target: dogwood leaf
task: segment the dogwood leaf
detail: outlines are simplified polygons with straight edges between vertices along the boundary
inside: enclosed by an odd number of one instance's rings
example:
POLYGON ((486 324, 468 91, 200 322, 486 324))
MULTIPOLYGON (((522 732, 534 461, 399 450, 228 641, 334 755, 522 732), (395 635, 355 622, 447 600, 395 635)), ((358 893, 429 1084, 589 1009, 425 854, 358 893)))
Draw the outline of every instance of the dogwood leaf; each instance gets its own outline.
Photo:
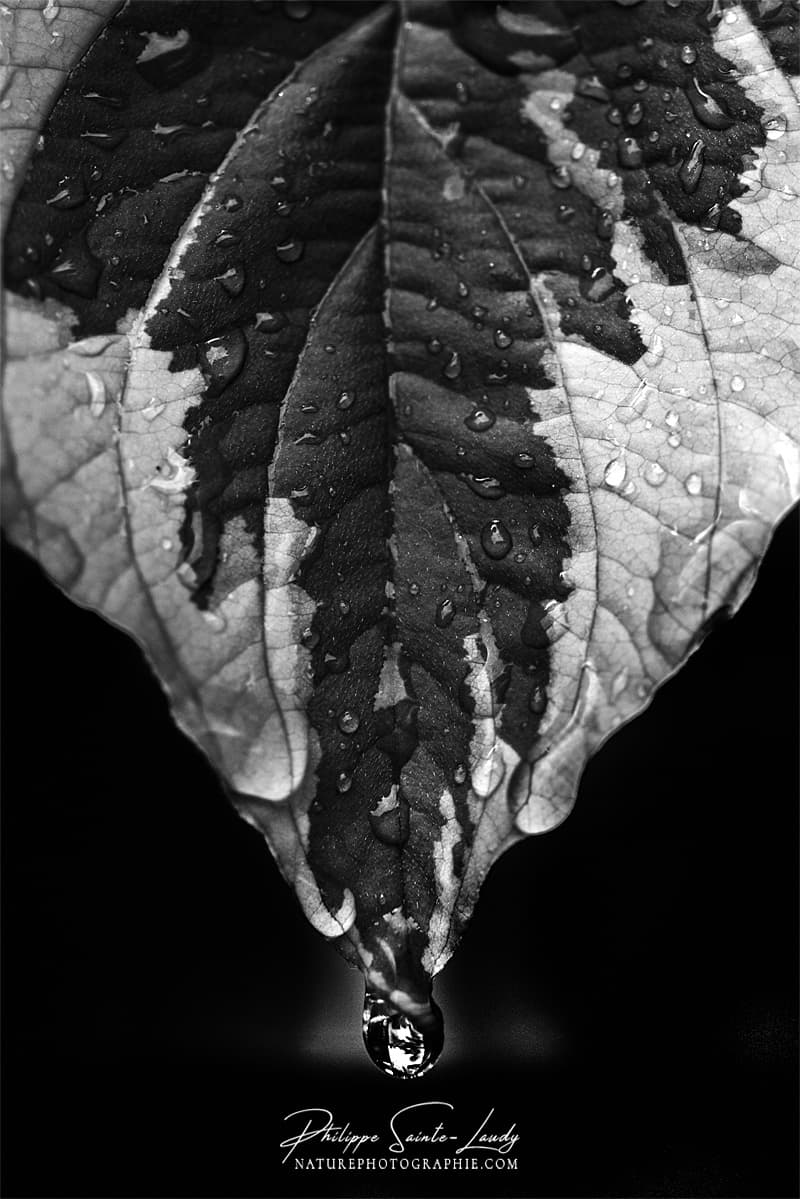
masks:
POLYGON ((8 530, 68 592, 136 636, 169 694, 176 720, 213 761, 240 812, 263 833, 313 925, 364 971, 369 988, 421 1023, 430 1017, 430 980, 453 951, 493 859, 520 836, 553 828, 570 810, 587 757, 686 659, 718 612, 734 610, 746 595, 774 526, 798 493, 798 206, 800 143, 792 7, 780 4, 479 4, 100 4, 15 5, 6 42, 11 83, 1 115, 16 131, 5 173, 20 187, 6 233, 5 518, 8 530))

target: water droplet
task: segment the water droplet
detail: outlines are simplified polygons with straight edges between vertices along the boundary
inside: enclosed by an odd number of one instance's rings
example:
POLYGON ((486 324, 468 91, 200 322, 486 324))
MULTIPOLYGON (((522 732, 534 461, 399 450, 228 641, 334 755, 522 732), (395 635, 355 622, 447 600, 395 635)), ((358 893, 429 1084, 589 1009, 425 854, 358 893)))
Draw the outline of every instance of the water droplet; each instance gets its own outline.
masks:
POLYGON ((89 130, 81 133, 81 138, 92 145, 107 151, 111 151, 116 148, 127 138, 128 134, 126 130, 102 131, 93 131, 89 130))
POLYGON ((355 734, 360 726, 360 718, 353 710, 346 709, 339 715, 337 723, 342 733, 349 735, 355 734))
POLYGON ((269 333, 273 333, 278 331, 286 325, 286 318, 283 313, 277 312, 264 311, 256 313, 255 330, 260 332, 269 333))
POLYGON ((685 44, 681 47, 680 54, 680 60, 686 65, 691 65, 696 61, 697 55, 696 50, 689 44, 685 44))
POLYGON ((221 204, 222 208, 229 212, 239 211, 243 206, 243 201, 241 197, 235 194, 230 194, 222 199, 221 204))
POLYGON ((316 446, 321 445, 324 439, 322 435, 309 429, 294 440, 294 445, 307 445, 316 446))
POLYGON ((584 76, 579 79, 576 90, 579 95, 601 102, 607 102, 609 98, 609 93, 596 74, 588 76, 584 76))
POLYGON ((83 98, 97 102, 106 107, 114 109, 122 109, 125 105, 125 99, 114 94, 102 93, 88 89, 81 92, 83 98))
POLYGON ((572 220, 576 214, 576 209, 572 206, 565 204, 559 204, 557 211, 557 220, 562 223, 566 223, 572 220))
POLYGON ((295 237, 291 237, 286 241, 279 244, 275 247, 275 253, 279 260, 287 264, 296 262, 302 257, 304 250, 304 242, 295 237))
POLYGON ((107 393, 105 383, 101 377, 93 372, 87 371, 85 374, 89 392, 89 410, 91 415, 96 418, 100 418, 104 412, 107 400, 107 393))
POLYGON ((454 601, 450 598, 445 598, 439 602, 436 609, 435 616, 435 623, 438 628, 447 628, 452 622, 455 616, 456 611, 454 601))
POLYGON ((384 1073, 397 1078, 414 1078, 423 1075, 433 1066, 441 1051, 444 1041, 442 1016, 438 1006, 431 1000, 428 1012, 414 1021, 383 997, 367 990, 365 996, 363 1019, 363 1039, 370 1058, 384 1073))
POLYGON ((344 771, 338 774, 336 785, 338 791, 343 794, 348 792, 352 788, 353 779, 352 775, 344 771))
POLYGON ((306 485, 291 490, 289 496, 290 500, 294 503, 301 506, 306 506, 311 502, 312 496, 312 490, 306 485))
POLYGON ((497 328, 494 333, 494 342, 498 349, 506 349, 513 344, 513 338, 506 332, 502 329, 497 328))
POLYGON ((319 644, 320 638, 320 634, 309 625, 302 632, 300 638, 301 644, 306 648, 310 650, 314 649, 319 644))
POLYGON ((667 472, 659 462, 647 462, 642 469, 642 474, 646 482, 654 487, 661 486, 665 480, 667 472))
POLYGON ((604 268, 598 267, 593 269, 588 281, 581 280, 581 291, 589 301, 597 303, 608 297, 615 288, 613 275, 604 268))
POLYGON ((673 433, 668 437, 667 442, 670 447, 674 449, 680 447, 681 443, 681 439, 680 435, 676 433, 673 433))
POLYGON ((307 19, 311 14, 313 10, 313 4, 307 0, 285 0, 283 7, 286 16, 290 19, 297 21, 302 21, 307 19))
POLYGON ((703 171, 705 144, 701 139, 697 139, 692 145, 689 155, 682 163, 678 171, 678 176, 685 193, 692 194, 697 188, 703 171))
POLYGON ((490 476, 476 476, 469 474, 461 476, 475 494, 482 498, 492 500, 501 498, 506 494, 505 489, 498 479, 490 476))
POLYGON ((462 369, 460 356, 457 351, 452 351, 448 357, 447 361, 442 369, 442 374, 448 379, 453 380, 459 377, 462 369))
POLYGON ((545 711, 547 704, 547 697, 544 688, 540 685, 536 685, 531 690, 528 703, 529 710, 535 715, 540 716, 545 711))
POLYGON ((475 432, 483 432, 492 427, 495 423, 496 418, 494 413, 489 409, 476 409, 464 421, 465 425, 471 430, 475 432))
POLYGON ((744 390, 746 385, 744 378, 738 375, 734 375, 731 379, 730 384, 731 390, 738 393, 744 390))
POLYGON ((457 290, 460 297, 465 298, 469 296, 470 292, 469 286, 463 280, 459 280, 457 287, 457 290))
POLYGON ((612 106, 607 110, 606 119, 610 124, 617 126, 621 125, 623 117, 621 109, 616 106, 612 106))
POLYGON ((734 120, 724 110, 715 98, 701 88, 697 78, 693 77, 690 85, 686 90, 686 94, 695 115, 706 127, 716 130, 724 130, 729 128, 734 124, 734 120))
POLYGON ((239 373, 244 363, 247 352, 247 342, 241 330, 233 330, 228 333, 208 340, 199 347, 199 354, 202 368, 209 383, 209 394, 213 396, 219 394, 239 373))
POLYGON ((429 353, 436 355, 440 353, 443 348, 443 344, 439 338, 431 337, 426 344, 426 347, 429 353))
POLYGON ((637 140, 632 137, 624 137, 619 139, 617 145, 619 162, 622 167, 633 169, 640 167, 643 160, 643 152, 637 140))
POLYGON ((763 128, 767 140, 777 140, 785 135, 787 127, 787 119, 784 115, 780 114, 769 118, 763 122, 763 128))
POLYGON ((47 0, 46 6, 42 11, 42 19, 46 22, 50 23, 54 21, 58 15, 60 10, 60 7, 56 0, 47 0))
POLYGON ((245 285, 245 272, 241 263, 231 267, 221 275, 214 277, 216 282, 218 282, 227 293, 235 297, 241 294, 245 285))
POLYGON ((620 490, 625 482, 627 470, 624 454, 612 460, 606 465, 603 476, 605 485, 612 490, 620 490))
POLYGON ((456 765, 453 774, 453 778, 456 785, 461 785, 466 781, 467 775, 466 767, 461 763, 456 765))
POLYGON ((533 455, 526 451, 522 451, 515 454, 513 461, 516 468, 522 470, 526 470, 530 469, 534 466, 535 462, 533 455))
POLYGON ((66 249, 61 252, 50 270, 50 274, 58 286, 67 291, 87 299, 95 298, 98 284, 103 268, 99 260, 94 257, 85 244, 73 249, 66 249))
POLYGON ((456 81, 455 88, 456 99, 459 104, 465 105, 469 102, 470 96, 468 86, 460 81, 456 81))
POLYGON ((688 494, 692 496, 700 496, 702 489, 702 479, 700 475, 692 472, 687 478, 685 482, 685 488, 688 494))
POLYGON ((413 596, 418 596, 420 592, 420 587, 418 583, 413 581, 408 584, 408 589, 409 593, 413 596))
POLYGON ((572 186, 572 177, 569 168, 563 164, 552 168, 548 173, 548 177, 550 182, 553 187, 559 190, 564 190, 572 186))
POLYGON ((351 408, 355 401, 356 397, 356 393, 351 390, 343 390, 336 403, 337 408, 341 410, 347 410, 351 408))
POLYGON ((608 240, 612 238, 614 230, 614 215, 608 210, 603 210, 597 209, 595 213, 595 226, 597 234, 601 239, 608 240))
POLYGON ((78 175, 61 180, 57 191, 45 203, 59 210, 68 210, 79 206, 87 200, 87 194, 82 176, 78 175))
POLYGON ((486 524, 481 531, 480 538, 482 547, 487 556, 495 560, 499 560, 505 558, 513 546, 513 540, 508 530, 501 520, 495 519, 486 524))
POLYGON ((625 115, 625 122, 629 127, 634 127, 641 123, 644 115, 644 107, 641 101, 635 101, 628 109, 625 115))
POLYGON ((571 155, 570 156, 573 161, 580 161, 584 156, 586 149, 585 144, 579 141, 575 143, 571 151, 571 155))

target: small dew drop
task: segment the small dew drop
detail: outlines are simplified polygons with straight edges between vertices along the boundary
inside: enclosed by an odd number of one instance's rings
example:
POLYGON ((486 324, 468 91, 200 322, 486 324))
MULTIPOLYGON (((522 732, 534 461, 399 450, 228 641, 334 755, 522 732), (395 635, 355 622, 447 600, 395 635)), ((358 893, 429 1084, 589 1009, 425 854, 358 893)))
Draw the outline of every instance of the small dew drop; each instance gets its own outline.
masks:
POLYGON ((680 54, 680 60, 686 65, 691 65, 696 61, 697 55, 696 50, 689 44, 685 44, 681 47, 680 54))
POLYGON ((279 260, 285 263, 289 264, 297 262, 302 256, 304 251, 304 244, 299 238, 291 237, 286 241, 279 244, 275 247, 275 253, 279 260))
POLYGON ((617 491, 621 489, 626 479, 627 470, 624 455, 620 456, 612 460, 606 465, 603 476, 605 485, 610 489, 617 491))
POLYGON ((467 775, 467 770, 463 764, 459 763, 456 766, 453 773, 453 779, 456 785, 461 785, 466 781, 467 775))
POLYGON ((730 384, 731 390, 737 393, 743 391, 746 385, 744 378, 738 375, 734 375, 731 379, 730 384))
POLYGON ((352 735, 356 733, 360 726, 360 719, 358 714, 347 708, 339 715, 337 723, 342 733, 348 735, 352 735))
POLYGON ((508 530, 501 520, 495 519, 486 524, 481 531, 480 539, 482 547, 487 556, 495 560, 499 560, 505 558, 513 546, 513 540, 508 530))
POLYGON ((445 598, 439 602, 436 609, 435 616, 435 623, 438 628, 447 628, 452 622, 455 616, 455 606, 454 601, 450 598, 445 598))
POLYGON ((653 487, 657 487, 662 485, 666 479, 667 473, 663 466, 657 462, 647 462, 642 470, 642 474, 646 482, 653 487))
POLYGON ((680 447, 681 443, 681 439, 680 435, 676 433, 671 433, 667 440, 667 444, 674 449, 680 447))
POLYGON ((766 138, 771 141, 780 139, 786 133, 787 125, 787 120, 785 116, 781 114, 766 119, 763 123, 763 127, 766 138))
POLYGON ((205 610, 202 614, 205 622, 212 632, 219 633, 223 632, 227 628, 227 623, 225 617, 220 612, 211 610, 205 610))
POLYGON ((472 491, 480 497, 486 499, 492 500, 501 498, 506 494, 505 489, 501 483, 497 478, 489 476, 476 476, 469 474, 462 476, 472 491))
POLYGON ((543 687, 539 685, 533 687, 530 693, 528 704, 529 710, 535 715, 539 716, 543 714, 547 706, 547 697, 543 687))
POLYGON ((508 349, 513 343, 513 338, 506 332, 502 329, 497 328, 494 333, 494 342, 498 349, 508 349))
POLYGON ((442 369, 442 373, 447 379, 454 380, 460 376, 462 368, 460 354, 456 351, 452 351, 442 369))
POLYGON ((685 484, 685 488, 688 494, 695 497, 700 495, 702 490, 702 479, 700 475, 692 472, 686 479, 685 484))
POLYGON ((495 424, 496 418, 494 413, 489 409, 477 409, 466 417, 464 423, 471 431, 478 432, 483 432, 489 429, 495 424))
POLYGON ((564 165, 559 165, 551 169, 548 174, 549 181, 553 187, 559 190, 564 190, 572 186, 572 177, 569 168, 564 165))
POLYGON ((90 413, 94 418, 99 419, 102 415, 106 407, 107 397, 106 386, 102 378, 94 372, 88 371, 85 374, 89 392, 89 409, 90 413))

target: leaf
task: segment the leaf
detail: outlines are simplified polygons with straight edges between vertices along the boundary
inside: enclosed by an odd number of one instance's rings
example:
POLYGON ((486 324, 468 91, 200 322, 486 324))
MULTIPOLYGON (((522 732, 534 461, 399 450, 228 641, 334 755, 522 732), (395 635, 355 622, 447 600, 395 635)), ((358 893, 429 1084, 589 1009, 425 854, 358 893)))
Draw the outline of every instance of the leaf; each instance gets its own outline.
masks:
MULTIPOLYGON (((430 980, 453 952, 492 860, 521 835, 551 829, 569 812, 586 759, 683 662, 716 615, 742 603, 775 524, 798 494, 797 218, 800 138, 790 6, 709 4, 365 5, 140 3, 100 9, 110 20, 99 38, 89 10, 16 10, 10 61, 32 44, 41 67, 73 65, 16 201, 6 237, 6 526, 61 586, 138 638, 169 694, 176 720, 213 761, 241 814, 263 833, 312 924, 365 973, 368 987, 421 1025, 431 1022, 430 980)), ((44 120, 53 79, 34 104, 44 120)), ((9 120, 18 120, 23 98, 12 91, 9 120)))

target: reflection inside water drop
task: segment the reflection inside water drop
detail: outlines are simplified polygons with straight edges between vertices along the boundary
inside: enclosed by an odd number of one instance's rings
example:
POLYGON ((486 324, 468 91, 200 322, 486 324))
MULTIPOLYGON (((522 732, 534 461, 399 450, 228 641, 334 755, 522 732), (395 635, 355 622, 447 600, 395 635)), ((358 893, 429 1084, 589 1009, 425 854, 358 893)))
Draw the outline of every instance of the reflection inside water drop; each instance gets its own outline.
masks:
POLYGON ((363 1014, 363 1039, 370 1058, 381 1071, 395 1078, 416 1078, 429 1071, 436 1061, 442 1049, 444 1040, 442 1015, 437 1005, 431 999, 429 1011, 415 1021, 399 1010, 383 996, 366 990, 363 1014))

